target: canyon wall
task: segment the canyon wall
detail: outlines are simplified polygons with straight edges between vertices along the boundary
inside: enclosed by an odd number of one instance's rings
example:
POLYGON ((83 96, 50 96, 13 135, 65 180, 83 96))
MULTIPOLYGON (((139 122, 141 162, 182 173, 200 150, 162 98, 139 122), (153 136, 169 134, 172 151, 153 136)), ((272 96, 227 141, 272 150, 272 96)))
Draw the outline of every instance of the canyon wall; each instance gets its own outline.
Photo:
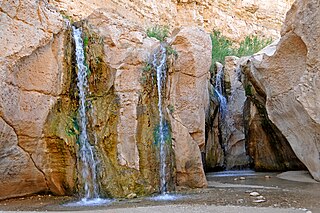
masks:
POLYGON ((205 28, 208 33, 214 30, 220 31, 224 35, 233 40, 238 41, 242 40, 248 35, 252 34, 267 38, 270 37, 275 38, 279 37, 279 32, 286 13, 292 4, 294 0, 281 0, 277 1, 269 0, 200 0, 132 0, 134 1, 123 0, 49 0, 49 2, 59 8, 60 12, 76 20, 85 18, 96 9, 101 8, 108 8, 118 12, 128 19, 134 19, 145 28, 152 26, 156 24, 167 25, 171 27, 184 26, 197 26, 205 28))
POLYGON ((64 26, 61 15, 42 1, 1 1, 0 23, 1 27, 0 36, 3 43, 0 48, 0 150, 0 181, 2 189, 0 193, 1 198, 11 197, 40 192, 52 191, 57 194, 65 194, 67 187, 73 187, 73 171, 74 161, 64 143, 55 144, 43 134, 48 113, 57 100, 57 96, 63 93, 62 86, 66 81, 63 74, 64 54, 66 40, 62 30, 64 26))
MULTIPOLYGON (((0 135, 0 181, 4 189, 0 193, 0 199, 42 192, 58 195, 73 195, 82 191, 81 180, 78 174, 79 165, 78 150, 79 125, 77 81, 77 73, 75 62, 74 44, 69 23, 52 6, 42 1, 38 3, 27 1, 23 3, 7 1, 1 3, 1 37, 9 44, 1 46, 0 135)), ((101 195, 108 197, 123 197, 133 193, 140 195, 157 192, 159 183, 159 144, 156 137, 158 128, 157 86, 154 82, 155 70, 151 68, 146 74, 144 71, 159 43, 156 39, 148 38, 144 29, 137 23, 130 21, 111 9, 102 9, 94 12, 84 21, 74 24, 83 29, 85 42, 86 62, 90 71, 88 79, 88 97, 86 101, 88 123, 87 127, 90 143, 95 146, 99 160, 98 176, 101 195)), ((165 99, 172 98, 165 108, 170 148, 170 152, 166 160, 168 164, 168 189, 173 190, 175 186, 202 187, 207 186, 199 151, 205 140, 204 121, 208 95, 204 89, 209 80, 209 69, 211 61, 211 43, 209 35, 203 30, 195 28, 186 28, 182 30, 177 30, 175 36, 168 40, 181 52, 181 57, 172 61, 170 82, 167 86, 165 99), (193 85, 200 96, 180 97, 187 84, 193 85), (194 122, 187 117, 191 115, 201 118, 194 122), (171 106, 175 107, 175 116, 170 115, 171 106), (187 64, 183 63, 186 58, 193 59, 187 64), (187 65, 189 73, 184 74, 187 65), (187 109, 194 107, 190 114, 187 109)))
POLYGON ((270 46, 260 53, 252 57, 244 67, 248 68, 247 76, 250 76, 252 84, 259 93, 264 95, 266 102, 265 106, 267 114, 272 122, 278 129, 288 142, 296 155, 307 168, 315 179, 320 181, 320 121, 319 117, 320 113, 319 85, 320 73, 319 67, 320 37, 318 32, 320 21, 319 15, 320 11, 318 1, 310 1, 302 0, 295 2, 288 13, 283 27, 281 33, 282 37, 277 45, 270 46))

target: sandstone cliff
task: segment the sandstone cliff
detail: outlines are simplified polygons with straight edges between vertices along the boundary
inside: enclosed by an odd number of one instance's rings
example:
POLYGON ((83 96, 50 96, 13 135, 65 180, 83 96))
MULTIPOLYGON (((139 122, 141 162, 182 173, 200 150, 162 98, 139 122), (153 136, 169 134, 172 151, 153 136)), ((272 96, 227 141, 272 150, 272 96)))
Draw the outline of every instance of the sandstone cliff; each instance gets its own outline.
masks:
MULTIPOLYGON (((4 26, 1 36, 8 41, 8 46, 2 46, 1 58, 0 127, 1 153, 0 158, 1 184, 6 188, 0 192, 0 198, 12 197, 41 192, 48 192, 58 195, 81 193, 81 180, 77 173, 79 128, 78 119, 78 98, 74 46, 70 27, 52 7, 44 2, 34 3, 30 1, 20 4, 6 1, 1 4, 1 25, 4 26), (16 11, 10 10, 12 6, 16 11)), ((157 95, 152 70, 147 74, 143 73, 144 68, 159 44, 157 40, 146 37, 145 29, 133 21, 128 20, 115 11, 104 9, 93 12, 85 21, 74 24, 84 30, 86 62, 90 71, 87 104, 88 130, 90 142, 96 146, 99 163, 99 185, 103 196, 123 197, 133 192, 139 194, 149 194, 158 191, 159 177, 159 148, 156 141, 157 127, 159 117, 157 107, 157 95)), ((168 183, 172 189, 177 185, 181 186, 198 187, 207 186, 199 151, 205 140, 204 131, 205 110, 208 98, 205 88, 208 83, 208 71, 210 66, 211 42, 208 34, 196 28, 177 29, 175 37, 170 40, 183 57, 174 60, 177 64, 173 63, 168 85, 166 99, 171 98, 167 106, 171 105, 175 107, 175 116, 166 111, 166 118, 169 122, 170 142, 173 146, 167 160, 168 164, 168 183), (198 95, 184 96, 181 86, 194 85, 198 95), (194 123, 188 116, 199 117, 194 123), (188 64, 184 63, 185 58, 193 59, 188 64), (184 74, 187 66, 191 76, 184 74), (189 111, 185 109, 194 108, 189 111)))
POLYGON ((208 0, 201 1, 197 0, 164 0, 160 1, 150 0, 135 0, 133 1, 123 0, 51 0, 48 2, 59 8, 62 13, 77 20, 85 18, 91 14, 95 9, 102 8, 112 9, 123 15, 127 19, 135 20, 146 28, 156 24, 167 25, 172 27, 181 26, 199 26, 204 28, 210 32, 214 29, 220 31, 229 38, 238 41, 245 38, 245 36, 252 34, 256 34, 263 37, 279 37, 279 32, 285 16, 285 14, 293 2, 293 0, 280 0, 276 1, 270 0, 218 0, 214 1, 208 0))
POLYGON ((61 15, 42 1, 37 2, 31 1, 2 1, 0 6, 1 24, 0 36, 3 42, 0 48, 0 118, 1 122, 0 127, 1 131, 0 138, 0 180, 2 188, 0 194, 1 198, 20 196, 27 194, 50 190, 58 194, 65 194, 65 188, 61 185, 64 181, 66 187, 72 186, 72 170, 67 169, 74 164, 63 144, 59 148, 58 144, 53 144, 43 135, 44 127, 49 111, 57 100, 57 95, 63 93, 61 86, 65 80, 62 73, 64 45, 65 41, 62 31, 63 23, 61 15))

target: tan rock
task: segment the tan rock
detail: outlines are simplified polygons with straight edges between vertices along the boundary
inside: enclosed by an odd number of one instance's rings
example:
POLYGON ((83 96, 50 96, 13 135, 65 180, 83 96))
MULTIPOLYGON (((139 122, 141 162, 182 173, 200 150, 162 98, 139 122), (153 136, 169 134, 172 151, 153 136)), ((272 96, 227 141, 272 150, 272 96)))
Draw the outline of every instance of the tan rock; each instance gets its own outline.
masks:
POLYGON ((137 146, 137 140, 136 135, 138 126, 137 119, 137 108, 140 94, 142 89, 140 83, 141 70, 148 59, 149 55, 158 44, 155 40, 146 37, 143 33, 144 30, 136 24, 125 19, 116 13, 114 14, 109 10, 99 10, 91 15, 89 18, 89 24, 102 36, 105 41, 104 49, 105 53, 105 61, 111 68, 115 69, 115 76, 114 83, 115 91, 119 98, 120 115, 117 127, 118 137, 118 142, 117 146, 118 152, 118 160, 121 165, 139 170, 139 154, 137 146), (111 25, 113 21, 118 23, 115 25, 111 25))
POLYGON ((200 150, 197 144, 190 135, 187 128, 185 127, 178 121, 174 118, 170 116, 170 120, 172 128, 173 143, 175 155, 176 165, 176 173, 177 183, 176 181, 177 186, 185 186, 193 188, 196 187, 206 187, 207 183, 205 175, 203 170, 203 166, 201 160, 201 155, 200 150))
POLYGON ((93 11, 99 8, 108 8, 118 12, 128 19, 134 20, 146 28, 156 24, 169 25, 172 27, 185 26, 197 26, 205 28, 207 31, 218 30, 231 39, 237 41, 244 39, 246 35, 257 34, 263 37, 268 37, 277 38, 286 13, 292 4, 294 0, 283 0, 275 2, 272 0, 250 0, 242 1, 238 0, 230 1, 221 0, 215 1, 206 0, 202 1, 174 1, 166 0, 162 1, 144 0, 80 0, 76 1, 60 0, 50 0, 49 3, 55 5, 63 13, 72 17, 73 19, 78 20, 88 17, 93 11))
POLYGON ((11 126, 0 117, 0 175, 0 180, 2 188, 0 192, 0 199, 8 198, 18 196, 22 196, 48 190, 48 188, 46 184, 46 180, 43 174, 37 167, 28 153, 24 150, 18 145, 18 139, 16 134, 11 126))
POLYGON ((178 57, 173 66, 173 72, 169 73, 169 78, 167 83, 169 90, 168 99, 168 104, 173 107, 172 117, 171 122, 174 141, 174 146, 177 168, 177 179, 179 185, 186 185, 192 187, 202 187, 206 185, 206 181, 201 160, 200 150, 204 151, 205 139, 205 120, 206 112, 209 106, 209 95, 208 91, 210 62, 211 54, 211 43, 209 35, 202 30, 194 27, 186 27, 181 29, 173 39, 172 46, 178 53, 178 57))
POLYGON ((68 150, 57 150, 57 147, 61 148, 64 146, 58 146, 55 139, 51 137, 51 145, 46 142, 45 127, 50 110, 56 104, 57 96, 64 92, 62 89, 66 80, 63 74, 64 58, 64 47, 65 37, 62 32, 63 28, 62 16, 43 1, 37 2, 27 0, 22 2, 14 1, 1 1, 0 24, 2 28, 0 36, 7 44, 0 47, 0 114, 1 118, 0 143, 5 154, 1 155, 0 160, 5 171, 1 172, 1 178, 7 190, 0 194, 0 199, 9 197, 20 196, 45 191, 50 191, 56 194, 65 194, 73 190, 74 182, 73 178, 74 162, 68 150), (8 137, 11 133, 13 136, 8 137))
POLYGON ((319 13, 319 8, 314 6, 318 4, 316 1, 306 1, 302 0, 295 2, 288 14, 282 30, 282 36, 275 52, 272 56, 263 55, 252 59, 255 69, 250 70, 255 80, 261 84, 261 88, 266 94, 267 103, 266 108, 271 121, 276 125, 288 141, 296 155, 306 166, 312 175, 316 180, 320 181, 320 165, 319 161, 320 153, 320 134, 320 121, 319 116, 320 112, 319 103, 319 79, 320 75, 319 66, 319 60, 317 55, 320 50, 319 42, 320 38, 318 34, 312 32, 308 29, 317 29, 319 24, 318 16, 310 15, 319 13))

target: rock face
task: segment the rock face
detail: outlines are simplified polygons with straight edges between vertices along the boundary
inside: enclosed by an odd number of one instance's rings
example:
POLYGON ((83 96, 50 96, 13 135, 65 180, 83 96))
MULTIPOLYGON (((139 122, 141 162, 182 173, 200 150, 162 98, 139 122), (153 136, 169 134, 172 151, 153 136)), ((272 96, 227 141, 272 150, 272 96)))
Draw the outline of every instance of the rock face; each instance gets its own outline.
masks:
POLYGON ((209 73, 210 63, 207 62, 211 60, 211 43, 210 36, 201 29, 195 27, 183 28, 175 35, 171 44, 174 49, 178 52, 178 56, 169 75, 168 84, 169 84, 168 105, 173 134, 173 143, 176 159, 177 184, 182 186, 199 187, 207 186, 206 180, 201 159, 201 155, 200 150, 204 151, 205 143, 205 118, 209 103, 209 96, 208 87, 210 74, 209 73), (170 106, 172 109, 170 113, 170 106))
MULTIPOLYGON (((305 167, 296 156, 287 140, 278 128, 270 120, 266 108, 266 95, 261 88, 261 84, 252 77, 251 70, 254 70, 250 57, 244 57, 240 59, 233 57, 226 57, 224 69, 225 74, 223 78, 225 82, 221 85, 226 90, 221 92, 224 94, 227 100, 227 108, 223 116, 219 106, 219 110, 214 108, 210 110, 209 122, 211 119, 211 124, 215 129, 208 131, 205 156, 206 155, 205 167, 207 171, 223 169, 231 169, 252 168, 257 171, 277 171, 305 169, 305 167), (215 113, 211 112, 215 109, 215 113)), ((275 44, 274 44, 263 50, 268 54, 275 50, 275 44)), ((216 106, 221 104, 221 99, 217 97, 211 105, 216 106)))
MULTIPOLYGON (((41 192, 50 192, 57 195, 74 194, 83 190, 77 173, 79 124, 77 84, 77 71, 74 65, 74 43, 71 36, 71 30, 63 24, 62 17, 42 1, 38 3, 26 2, 15 6, 15 2, 3 1, 1 5, 1 24, 5 33, 0 35, 8 42, 8 46, 2 46, 1 56, 0 95, 0 179, 6 190, 0 191, 0 199, 41 192)), ((147 37, 144 29, 137 24, 126 19, 114 11, 101 9, 90 15, 86 21, 74 24, 83 29, 83 37, 85 41, 86 63, 89 68, 87 103, 88 132, 90 143, 95 146, 99 158, 98 175, 101 196, 124 197, 133 193, 140 195, 158 192, 159 176, 159 148, 156 142, 157 127, 159 119, 157 101, 157 87, 155 83, 154 69, 146 69, 153 53, 159 45, 159 41, 147 37)), ((205 114, 208 101, 207 87, 210 63, 211 45, 210 37, 202 30, 195 28, 184 28, 176 31, 174 38, 170 39, 171 45, 180 55, 171 65, 165 97, 166 118, 173 146, 168 157, 168 181, 169 189, 173 189, 175 185, 191 187, 206 187, 206 181, 201 160, 200 149, 204 149, 205 133, 205 114)))
POLYGON ((319 181, 320 179, 320 167, 319 158, 320 153, 319 132, 320 132, 319 105, 320 101, 319 97, 319 83, 320 75, 318 54, 320 50, 318 34, 310 32, 309 29, 317 29, 319 24, 319 13, 318 2, 301 0, 295 2, 288 14, 281 33, 282 37, 277 47, 267 53, 255 56, 252 60, 252 65, 251 74, 257 86, 258 90, 266 94, 266 109, 270 119, 274 125, 278 128, 290 144, 295 154, 308 169, 313 177, 319 181))
POLYGON ((19 196, 44 191, 50 191, 56 194, 67 194, 73 186, 73 168, 74 162, 71 157, 63 142, 58 144, 54 143, 44 134, 44 128, 49 111, 57 100, 57 96, 63 92, 61 86, 65 80, 62 74, 64 43, 63 24, 61 16, 42 1, 38 2, 30 1, 1 1, 1 29, 0 36, 6 45, 1 45, 0 52, 0 133, 1 152, 0 156, 1 172, 1 183, 3 187, 0 193, 0 198, 19 196))
POLYGON ((239 58, 230 56, 225 58, 225 64, 224 71, 226 78, 228 83, 229 81, 230 89, 227 88, 228 102, 226 115, 222 123, 221 129, 225 152, 226 154, 226 169, 239 169, 244 168, 249 166, 250 160, 246 150, 245 137, 244 125, 243 118, 244 104, 246 100, 246 95, 243 86, 241 82, 241 72, 239 68, 239 58))
POLYGON ((207 0, 165 0, 161 1, 147 0, 82 0, 78 1, 60 0, 51 0, 48 2, 59 8, 61 12, 77 20, 85 18, 96 9, 101 8, 106 8, 111 9, 120 13, 128 19, 134 20, 145 27, 156 24, 169 25, 172 27, 179 26, 199 26, 205 28, 207 31, 218 30, 231 39, 238 41, 251 34, 257 34, 261 36, 272 37, 279 37, 279 31, 284 20, 285 14, 292 4, 294 0, 279 0, 276 2, 272 0, 234 0, 230 1, 220 0, 215 1, 207 0))

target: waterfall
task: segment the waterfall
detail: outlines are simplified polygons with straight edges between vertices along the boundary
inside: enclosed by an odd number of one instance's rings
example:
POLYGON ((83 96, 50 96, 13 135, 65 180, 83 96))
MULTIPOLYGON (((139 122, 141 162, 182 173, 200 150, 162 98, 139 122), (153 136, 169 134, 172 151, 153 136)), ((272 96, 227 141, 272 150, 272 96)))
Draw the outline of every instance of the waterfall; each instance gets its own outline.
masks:
POLYGON ((226 99, 223 95, 223 90, 224 76, 224 72, 222 64, 221 66, 219 66, 221 65, 217 66, 217 72, 215 80, 215 91, 218 96, 219 102, 219 108, 222 120, 223 119, 224 119, 226 114, 227 108, 227 101, 226 99))
POLYGON ((85 59, 83 45, 83 41, 81 37, 81 30, 73 26, 73 35, 75 43, 76 49, 76 59, 78 71, 77 77, 78 81, 77 85, 79 92, 79 109, 78 109, 80 117, 80 127, 79 144, 80 148, 79 153, 81 172, 80 171, 81 177, 84 183, 84 196, 83 201, 86 201, 90 199, 99 198, 97 178, 96 173, 97 173, 96 169, 97 165, 94 154, 95 152, 94 148, 89 142, 87 131, 86 105, 86 91, 88 86, 87 79, 87 68, 84 63, 85 59))
POLYGON ((159 127, 160 149, 160 192, 161 194, 165 194, 167 193, 166 172, 166 159, 167 155, 165 147, 164 122, 164 117, 162 109, 162 93, 161 93, 163 85, 164 85, 166 77, 166 50, 165 46, 161 43, 159 50, 155 52, 153 60, 153 65, 156 69, 157 77, 158 102, 159 118, 160 116, 159 123, 159 127))

